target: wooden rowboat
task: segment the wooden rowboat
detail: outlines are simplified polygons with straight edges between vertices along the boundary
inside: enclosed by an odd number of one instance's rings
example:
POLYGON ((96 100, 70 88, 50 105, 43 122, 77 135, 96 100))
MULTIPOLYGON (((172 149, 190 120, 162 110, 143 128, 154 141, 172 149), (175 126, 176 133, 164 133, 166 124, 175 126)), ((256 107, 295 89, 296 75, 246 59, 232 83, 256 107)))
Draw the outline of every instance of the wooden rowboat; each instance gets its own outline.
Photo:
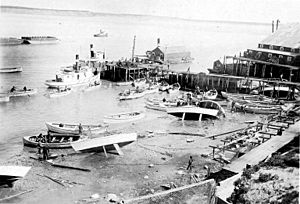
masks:
POLYGON ((142 119, 145 115, 142 111, 137 111, 133 112, 127 112, 116 114, 109 115, 104 117, 104 122, 107 123, 123 123, 130 122, 142 119))
MULTIPOLYGON (((69 124, 61 123, 47 122, 45 123, 49 131, 64 134, 79 134, 79 124, 69 124)), ((106 131, 108 126, 107 124, 100 124, 98 125, 81 125, 82 129, 82 134, 97 134, 102 133, 106 131)))
POLYGON ((125 92, 120 94, 119 99, 120 100, 126 100, 139 98, 143 97, 146 93, 143 91, 130 90, 129 92, 125 92))
POLYGON ((23 71, 22 67, 10 67, 8 68, 0 68, 0 73, 9 73, 22 72, 23 71))
MULTIPOLYGON (((41 142, 41 146, 45 145, 49 148, 51 149, 70 148, 71 146, 71 142, 86 140, 88 138, 85 136, 78 135, 72 134, 51 134, 46 136, 47 135, 42 136, 45 138, 47 137, 49 138, 49 142, 48 143, 44 142, 41 142)), ((24 146, 35 147, 39 146, 38 145, 38 136, 27 136, 23 137, 23 142, 24 146)))
POLYGON ((26 96, 30 96, 36 94, 37 94, 37 89, 29 89, 25 90, 21 89, 17 89, 17 90, 10 92, 7 94, 11 97, 17 97, 26 96))
POLYGON ((210 100, 215 100, 217 98, 218 92, 215 90, 210 90, 206 92, 205 92, 203 97, 205 98, 203 99, 210 100))

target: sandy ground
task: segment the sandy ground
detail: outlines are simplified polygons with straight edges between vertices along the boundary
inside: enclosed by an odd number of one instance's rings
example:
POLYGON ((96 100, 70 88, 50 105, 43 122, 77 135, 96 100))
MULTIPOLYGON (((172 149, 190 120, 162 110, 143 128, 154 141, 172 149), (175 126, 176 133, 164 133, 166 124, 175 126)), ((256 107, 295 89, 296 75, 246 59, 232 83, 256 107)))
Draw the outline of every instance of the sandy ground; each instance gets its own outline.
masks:
POLYGON ((218 137, 215 141, 205 137, 181 135, 174 135, 166 134, 166 132, 182 132, 197 133, 208 136, 248 126, 243 121, 256 120, 260 120, 261 116, 241 113, 231 113, 227 109, 227 118, 219 120, 196 122, 183 122, 162 112, 147 110, 151 114, 147 114, 146 118, 140 121, 134 123, 110 126, 108 130, 112 133, 127 132, 137 132, 139 137, 137 141, 123 148, 124 156, 120 156, 113 154, 109 154, 106 158, 104 153, 94 153, 74 154, 73 149, 63 150, 51 150, 51 153, 57 153, 64 156, 60 156, 54 161, 57 163, 90 169, 90 172, 54 167, 44 161, 38 161, 30 158, 30 156, 35 155, 36 149, 26 147, 3 164, 8 165, 20 165, 32 167, 26 177, 16 182, 13 188, 1 188, 0 198, 31 189, 34 190, 16 198, 5 201, 13 203, 88 203, 82 200, 89 197, 94 194, 99 194, 99 203, 103 203, 106 195, 110 193, 116 194, 119 198, 128 199, 165 190, 160 185, 173 183, 177 186, 181 186, 192 183, 189 173, 198 173, 200 178, 204 178, 206 173, 204 165, 210 166, 212 172, 218 171, 223 165, 213 160, 209 157, 203 157, 202 154, 210 154, 212 151, 209 145, 223 144, 220 140, 227 136, 218 137), (47 178, 39 175, 46 175, 54 178, 58 178, 69 182, 64 182, 65 186, 60 185, 47 178), (190 155, 193 156, 194 160, 192 171, 188 172, 186 169, 190 155), (182 171, 185 174, 177 174, 182 171), (153 163, 153 167, 148 166, 153 163))

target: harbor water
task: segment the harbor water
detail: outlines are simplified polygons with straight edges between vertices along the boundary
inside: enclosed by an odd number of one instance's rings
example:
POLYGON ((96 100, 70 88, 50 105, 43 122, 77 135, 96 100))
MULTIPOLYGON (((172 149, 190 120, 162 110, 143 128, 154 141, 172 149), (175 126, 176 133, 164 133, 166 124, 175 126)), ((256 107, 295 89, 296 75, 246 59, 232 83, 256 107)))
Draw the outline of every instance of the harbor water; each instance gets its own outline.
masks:
MULTIPOLYGON (((77 16, 21 14, 15 13, 1 13, 0 25, 1 29, 0 37, 43 36, 54 36, 60 39, 59 43, 54 44, 34 45, 0 46, 0 67, 9 67, 22 66, 24 72, 0 75, 0 92, 6 92, 13 86, 38 89, 38 94, 33 96, 15 98, 11 98, 9 103, 0 103, 0 162, 23 150, 22 136, 35 135, 46 131, 45 122, 49 121, 58 122, 90 124, 100 123, 105 115, 126 111, 139 110, 144 110, 144 98, 122 102, 117 99, 118 93, 125 89, 105 80, 99 89, 88 92, 79 89, 67 96, 56 98, 45 97, 48 91, 43 81, 55 78, 55 73, 63 66, 72 65, 75 61, 75 55, 79 54, 82 59, 87 58, 89 54, 89 45, 93 43, 95 51, 105 51, 106 60, 130 59, 132 52, 134 34, 136 38, 135 54, 144 54, 148 50, 154 49, 157 45, 157 38, 160 38, 161 46, 169 46, 184 45, 189 49, 194 60, 191 68, 191 72, 206 72, 206 69, 212 67, 213 61, 218 59, 223 60, 224 54, 238 54, 248 48, 256 47, 259 41, 270 34, 271 26, 264 24, 257 24, 218 22, 190 21, 177 19, 154 17, 145 17, 122 15, 77 16), (102 29, 108 32, 108 37, 100 38, 92 37, 102 29)), ((158 129, 175 129, 183 125, 177 122, 171 123, 164 127, 160 124, 155 124, 155 117, 159 117, 159 113, 152 111, 147 111, 147 119, 153 118, 152 126, 157 125, 158 129)), ((194 130, 201 128, 201 124, 192 124, 190 128, 194 130)), ((145 123, 145 130, 149 127, 145 123)), ((184 129, 189 132, 189 127, 184 129)), ((232 120, 238 120, 237 116, 232 120)))

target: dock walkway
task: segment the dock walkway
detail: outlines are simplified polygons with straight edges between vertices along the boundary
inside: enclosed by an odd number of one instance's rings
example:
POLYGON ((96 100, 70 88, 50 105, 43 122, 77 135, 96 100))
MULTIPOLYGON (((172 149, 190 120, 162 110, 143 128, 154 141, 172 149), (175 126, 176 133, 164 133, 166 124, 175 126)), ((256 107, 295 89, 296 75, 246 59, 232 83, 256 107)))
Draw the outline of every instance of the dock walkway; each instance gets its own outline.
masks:
POLYGON ((298 121, 283 132, 281 136, 274 136, 264 143, 253 149, 249 152, 222 168, 234 172, 238 174, 225 180, 221 182, 218 188, 216 193, 217 197, 225 202, 228 197, 230 196, 234 189, 234 181, 241 177, 242 172, 246 165, 246 164, 253 165, 257 164, 271 154, 275 152, 293 140, 296 136, 300 134, 300 121, 298 121))

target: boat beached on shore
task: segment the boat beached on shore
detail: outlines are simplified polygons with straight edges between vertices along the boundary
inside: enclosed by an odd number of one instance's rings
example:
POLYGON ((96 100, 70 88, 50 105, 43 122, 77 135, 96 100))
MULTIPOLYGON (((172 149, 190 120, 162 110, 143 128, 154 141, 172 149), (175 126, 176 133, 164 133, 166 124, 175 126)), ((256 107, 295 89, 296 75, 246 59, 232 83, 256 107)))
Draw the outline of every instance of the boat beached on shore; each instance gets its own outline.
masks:
POLYGON ((6 185, 9 187, 13 187, 13 183, 18 180, 26 176, 26 175, 31 168, 32 167, 22 166, 0 166, 0 186, 2 186, 6 185))
MULTIPOLYGON (((51 149, 70 148, 71 146, 71 142, 86 140, 87 138, 87 136, 85 136, 77 134, 68 134, 48 133, 48 135, 43 135, 42 137, 44 138, 48 138, 48 142, 46 142, 43 140, 41 140, 41 146, 45 145, 47 148, 51 149)), ((33 147, 37 147, 39 143, 39 136, 27 136, 23 137, 23 142, 24 146, 33 147)))
POLYGON ((104 151, 106 155, 106 151, 115 150, 120 154, 122 154, 121 150, 119 148, 129 144, 137 140, 137 133, 125 133, 123 134, 118 134, 107 136, 90 139, 84 140, 86 141, 81 141, 73 143, 71 143, 73 149, 77 152, 95 152, 104 151))
POLYGON ((142 119, 146 115, 141 111, 135 111, 133 112, 125 112, 116 114, 112 114, 104 117, 104 123, 123 123, 130 122, 142 119))
MULTIPOLYGON (((52 132, 64 134, 79 134, 79 124, 70 124, 62 123, 46 122, 47 129, 52 132)), ((96 125, 81 125, 82 129, 82 134, 97 134, 106 132, 108 125, 109 124, 100 124, 96 125)))
POLYGON ((183 120, 198 120, 200 121, 205 118, 220 118, 221 116, 225 116, 225 112, 224 110, 217 102, 209 100, 204 100, 197 103, 199 104, 196 105, 187 105, 169 108, 167 109, 167 113, 174 116, 179 117, 183 120))
POLYGON ((126 100, 140 98, 142 97, 147 93, 142 90, 127 90, 125 91, 124 92, 119 94, 119 100, 126 100))

